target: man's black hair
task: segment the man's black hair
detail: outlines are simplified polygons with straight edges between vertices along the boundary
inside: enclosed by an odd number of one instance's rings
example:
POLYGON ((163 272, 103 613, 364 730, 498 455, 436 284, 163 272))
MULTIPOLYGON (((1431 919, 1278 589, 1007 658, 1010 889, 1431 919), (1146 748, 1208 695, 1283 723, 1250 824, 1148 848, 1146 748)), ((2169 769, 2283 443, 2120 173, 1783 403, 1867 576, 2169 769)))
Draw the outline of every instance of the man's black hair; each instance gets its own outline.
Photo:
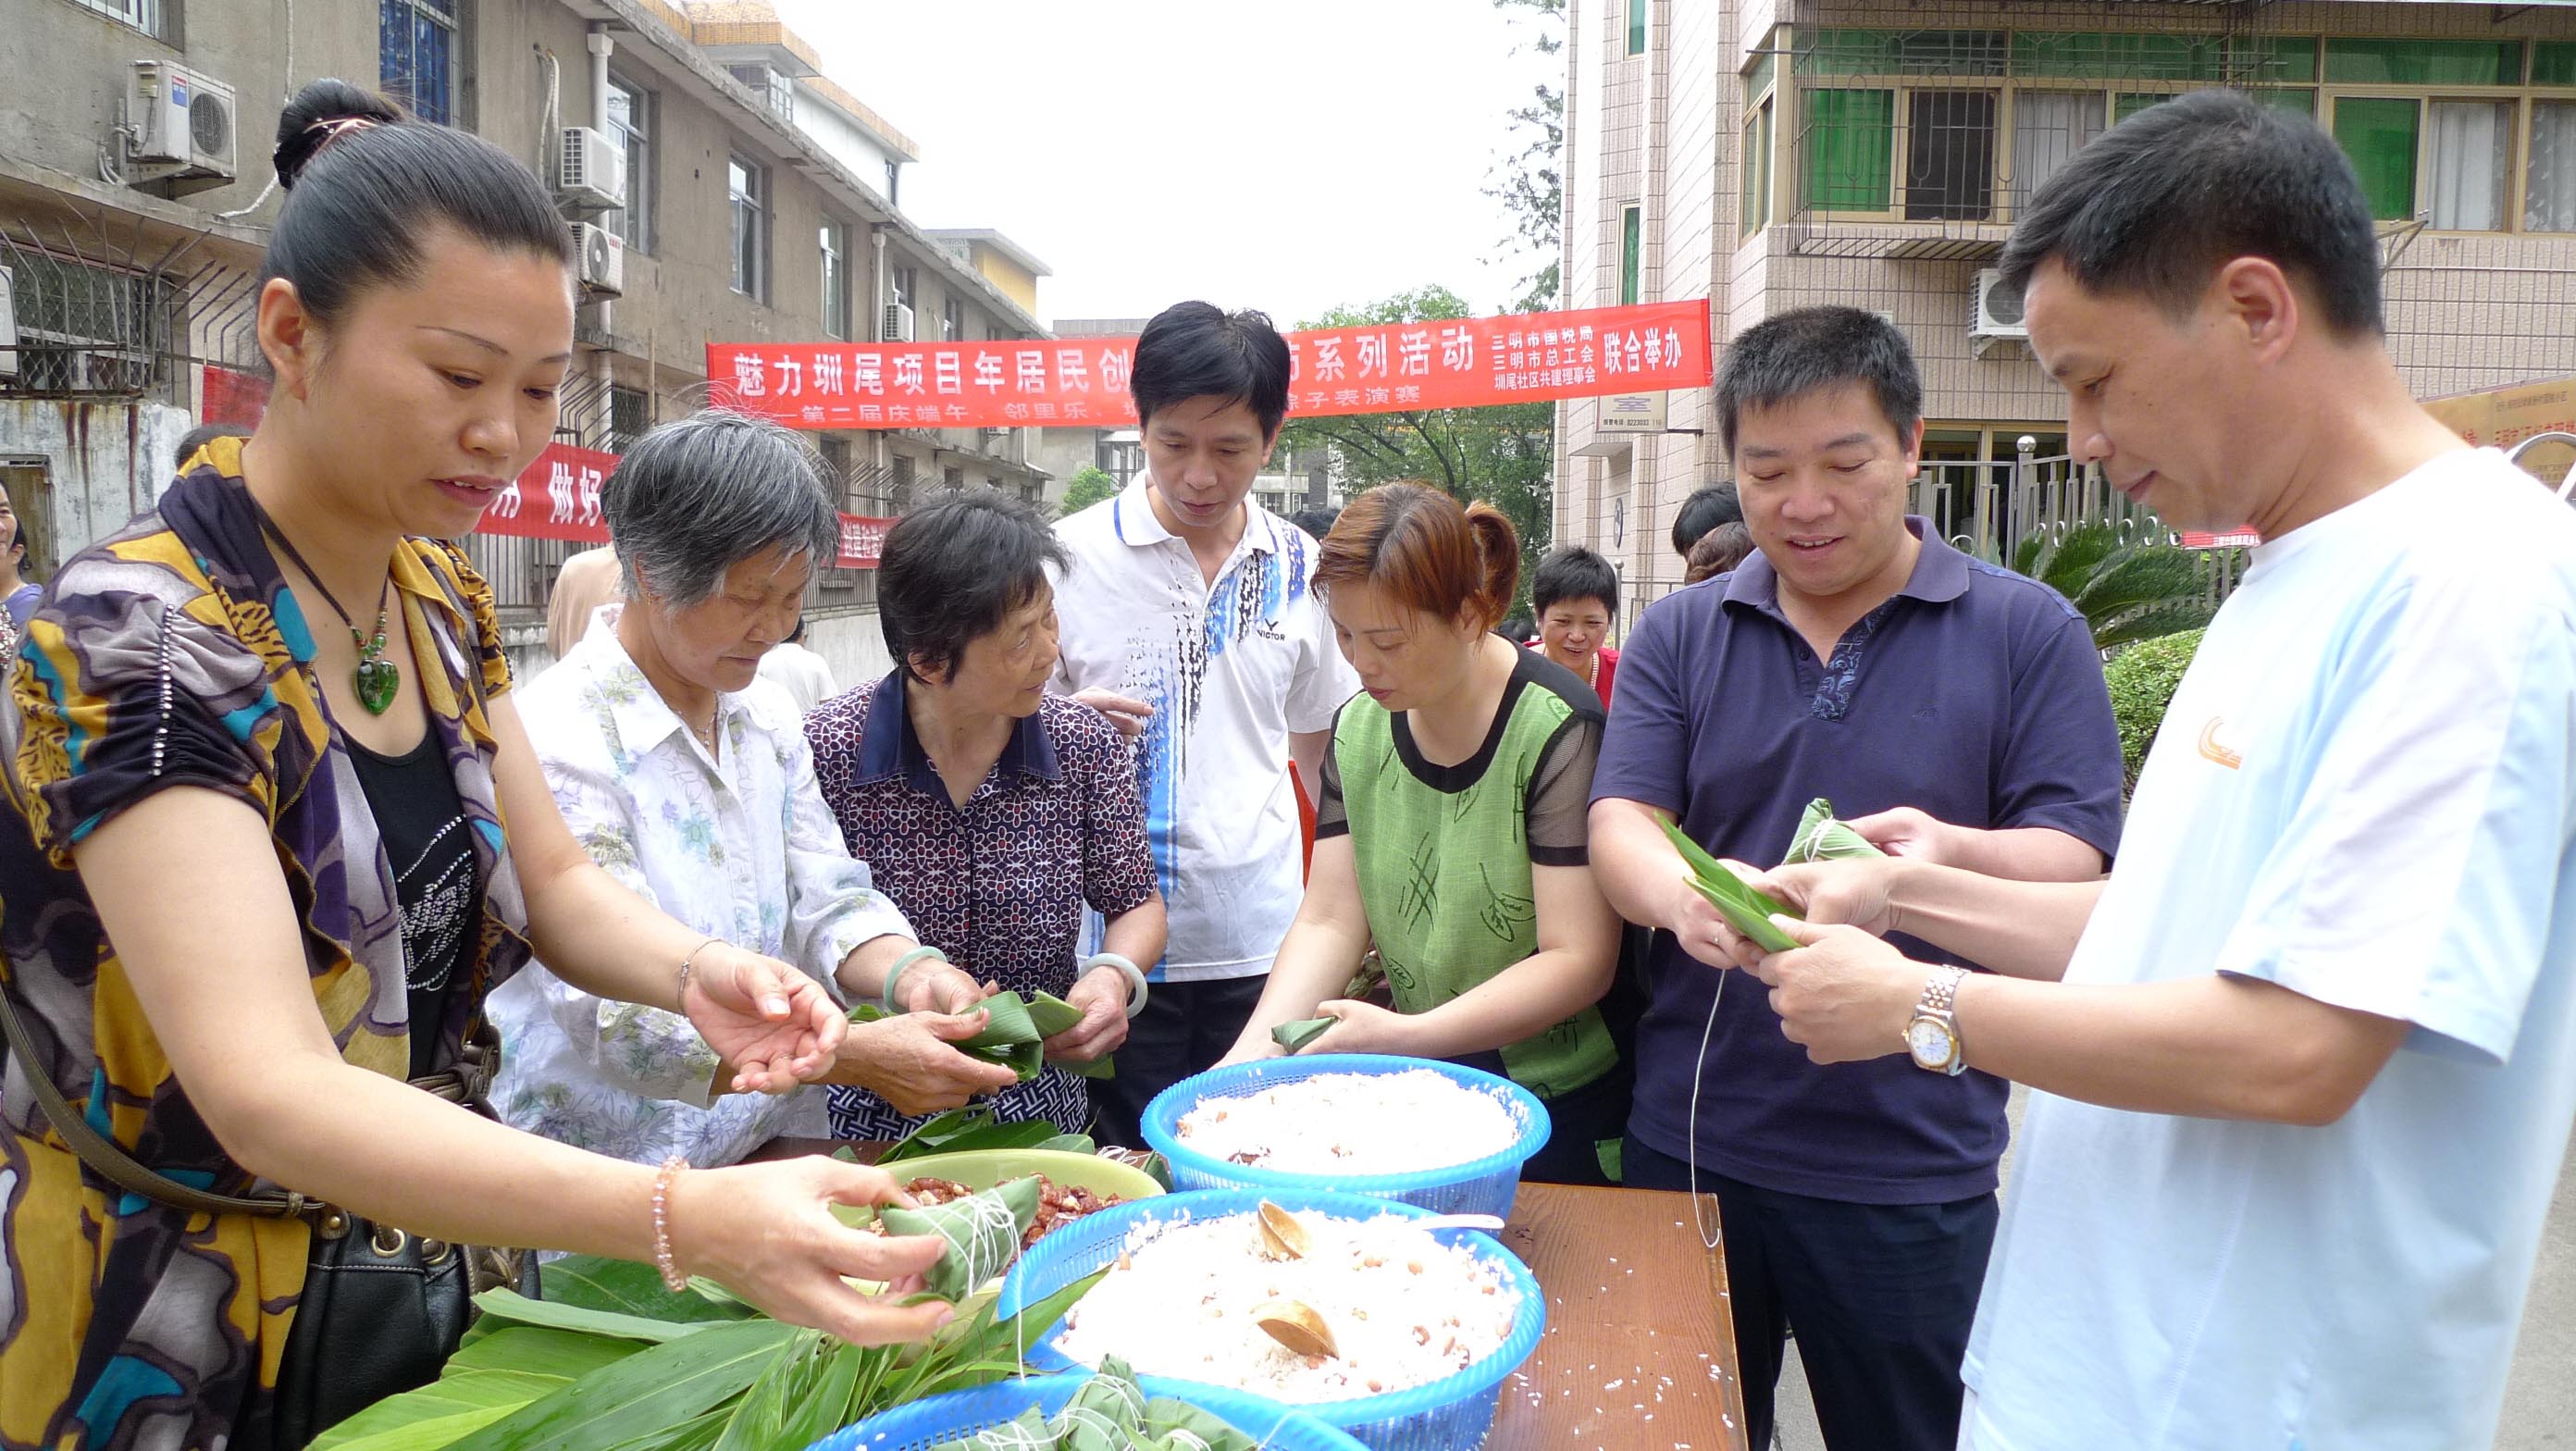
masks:
POLYGON ((1736 486, 1729 482, 1705 486, 1687 496, 1676 513, 1671 531, 1671 540, 1675 553, 1686 558, 1692 546, 1710 531, 1728 523, 1742 521, 1743 513, 1736 486))
POLYGON ((1248 405, 1260 424, 1265 440, 1275 437, 1287 413, 1290 355, 1288 345, 1263 313, 1246 309, 1229 314, 1204 301, 1186 301, 1167 308, 1148 323, 1136 344, 1129 385, 1141 427, 1160 409, 1200 397, 1218 397, 1248 405))
POLYGON ((2311 120, 2266 107, 2240 92, 2208 89, 2148 107, 2073 154, 2024 206, 1998 263, 2004 288, 2022 291, 2041 262, 2054 258, 2089 292, 2141 296, 2177 320, 2196 309, 2218 268, 2236 257, 2264 257, 2317 294, 2329 332, 2343 338, 2384 335, 2379 248, 2372 213, 2354 168, 2340 146, 2311 120))
POLYGON ((1907 440, 1921 416, 1923 388, 1908 341, 1894 324, 1874 313, 1850 306, 1830 305, 1796 309, 1771 316, 1740 333, 1726 346, 1716 384, 1722 443, 1732 457, 1743 410, 1776 407, 1824 390, 1859 384, 1869 390, 1901 443, 1907 440))

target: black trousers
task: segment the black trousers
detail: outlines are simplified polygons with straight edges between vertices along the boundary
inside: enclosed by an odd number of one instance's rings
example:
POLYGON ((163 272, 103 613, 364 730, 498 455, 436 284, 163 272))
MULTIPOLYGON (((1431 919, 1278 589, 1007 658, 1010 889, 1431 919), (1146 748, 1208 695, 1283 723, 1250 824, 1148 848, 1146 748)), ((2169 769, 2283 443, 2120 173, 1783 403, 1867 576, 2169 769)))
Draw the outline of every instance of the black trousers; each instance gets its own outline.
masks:
MULTIPOLYGON (((1540 1151, 1522 1164, 1521 1181, 1596 1187, 1614 1186, 1601 1161, 1602 1147, 1622 1139, 1632 1099, 1633 1076, 1628 1064, 1623 1062, 1592 1082, 1543 1101, 1550 1118, 1550 1137, 1540 1151)), ((1509 1077, 1499 1051, 1458 1056, 1445 1061, 1501 1076, 1509 1077)))
POLYGON ((1101 1145, 1146 1148, 1140 1129, 1142 1114, 1154 1096, 1181 1080, 1209 1068, 1230 1051, 1258 1003, 1268 978, 1257 975, 1240 978, 1152 985, 1145 1009, 1130 1023, 1128 1038, 1115 1054, 1115 1077, 1088 1081, 1096 1117, 1094 1137, 1101 1145))
MULTIPOLYGON (((1955 1451, 1962 1403, 1961 1365, 1998 1219, 1992 1193, 1950 1203, 1911 1205, 1854 1204, 1763 1189, 1701 1170, 1696 1189, 1718 1197, 1750 1446, 1771 1445, 1775 1393, 1787 1335, 1794 1331, 1826 1445, 1834 1451, 1955 1451)), ((1630 1137, 1623 1152, 1625 1181, 1630 1188, 1691 1189, 1689 1166, 1630 1137)))

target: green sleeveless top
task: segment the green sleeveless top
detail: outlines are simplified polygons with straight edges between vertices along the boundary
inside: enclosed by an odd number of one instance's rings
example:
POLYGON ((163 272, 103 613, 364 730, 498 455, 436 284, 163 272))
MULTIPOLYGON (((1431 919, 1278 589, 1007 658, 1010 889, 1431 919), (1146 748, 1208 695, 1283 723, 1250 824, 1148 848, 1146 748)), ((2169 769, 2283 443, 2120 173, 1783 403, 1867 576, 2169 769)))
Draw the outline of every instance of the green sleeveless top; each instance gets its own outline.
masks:
MULTIPOLYGON (((1322 775, 1316 835, 1351 837, 1363 906, 1399 1012, 1423 1013, 1472 989, 1537 952, 1533 867, 1587 865, 1589 792, 1606 714, 1591 687, 1538 652, 1523 651, 1479 752, 1458 766, 1439 766, 1422 758, 1403 714, 1391 714, 1365 693, 1351 698, 1339 714, 1322 775)), ((1616 1066, 1617 1054, 1598 1008, 1588 1007, 1543 1032, 1499 1050, 1509 1076, 1544 1099, 1587 1085, 1616 1066)))

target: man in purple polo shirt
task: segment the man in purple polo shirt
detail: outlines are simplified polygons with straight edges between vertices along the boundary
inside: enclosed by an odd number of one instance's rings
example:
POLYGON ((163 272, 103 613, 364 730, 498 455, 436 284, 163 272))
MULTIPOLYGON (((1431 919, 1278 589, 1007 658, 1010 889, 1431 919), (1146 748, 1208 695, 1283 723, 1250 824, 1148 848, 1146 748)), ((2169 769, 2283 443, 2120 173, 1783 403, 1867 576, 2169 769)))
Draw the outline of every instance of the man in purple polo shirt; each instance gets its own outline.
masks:
POLYGON ((1903 1057, 1821 1068, 1786 1038, 1758 983, 1728 981, 1717 919, 1656 823, 1669 816, 1715 855, 1766 865, 1782 859, 1803 806, 1821 795, 1887 850, 2028 880, 2088 880, 2106 870, 2120 824, 2121 754, 2098 656, 2082 616, 2047 587, 1958 553, 1903 509, 1922 441, 1921 384, 1903 335, 1869 311, 1828 306, 1775 315, 1731 342, 1717 383, 1720 423, 1757 553, 1736 570, 1657 600, 1631 633, 1594 782, 1591 833, 1596 874, 1623 915, 1656 928, 1624 1166, 1627 1184, 1717 1196, 1752 1446, 1768 1446, 1783 1340, 1794 1330, 1827 1442, 1838 1451, 1949 1451, 1962 1405, 1958 1372, 1996 1224, 1996 1166, 2007 1137, 2003 1079, 1923 1073, 1903 1057))

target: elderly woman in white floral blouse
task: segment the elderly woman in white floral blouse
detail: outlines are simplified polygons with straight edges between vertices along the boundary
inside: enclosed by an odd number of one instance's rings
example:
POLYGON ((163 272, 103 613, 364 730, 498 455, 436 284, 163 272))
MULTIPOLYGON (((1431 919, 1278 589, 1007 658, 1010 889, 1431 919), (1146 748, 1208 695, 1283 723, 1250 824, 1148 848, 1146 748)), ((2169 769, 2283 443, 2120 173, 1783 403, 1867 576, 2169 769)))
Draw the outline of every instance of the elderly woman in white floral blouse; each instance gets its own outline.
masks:
MULTIPOLYGON (((602 497, 627 603, 602 608, 564 660, 519 691, 520 709, 566 823, 598 863, 672 916, 710 935, 793 962, 850 1002, 879 1001, 891 977, 903 1015, 851 1029, 829 1082, 864 1087, 915 1112, 952 1106, 1014 1082, 1013 1074, 950 1047, 982 1030, 981 985, 927 947, 852 856, 820 795, 799 715, 782 689, 755 676, 760 657, 794 628, 815 567, 831 558, 839 531, 834 501, 808 450, 783 428, 714 411, 655 430, 624 456, 602 497)), ((489 999, 505 1048, 493 1104, 509 1123, 582 1147, 648 1163, 676 1153, 699 1165, 732 1163, 773 1136, 823 1132, 821 1089, 777 1097, 731 1092, 729 1069, 682 1017, 583 994, 534 962, 489 999)))

